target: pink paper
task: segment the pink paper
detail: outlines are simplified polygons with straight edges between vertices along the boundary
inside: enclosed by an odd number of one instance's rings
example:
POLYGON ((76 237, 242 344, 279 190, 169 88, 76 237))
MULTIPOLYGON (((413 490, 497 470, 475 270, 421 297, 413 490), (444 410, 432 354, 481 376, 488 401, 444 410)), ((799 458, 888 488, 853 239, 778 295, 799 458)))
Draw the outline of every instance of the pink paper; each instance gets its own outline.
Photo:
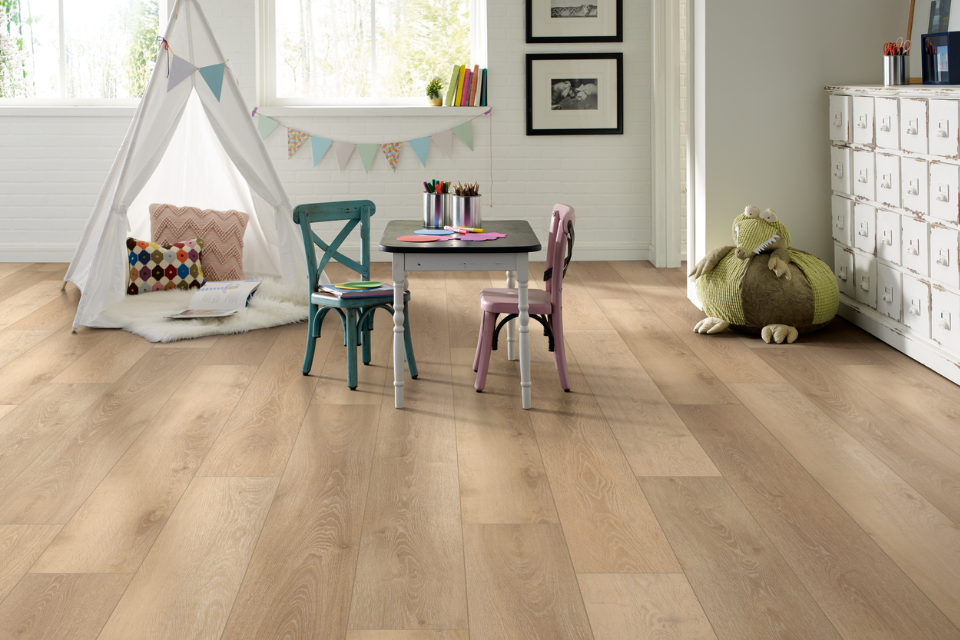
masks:
POLYGON ((506 237, 506 234, 494 232, 486 232, 484 233, 452 234, 452 235, 440 237, 440 241, 458 240, 469 241, 481 241, 494 240, 498 238, 506 237))

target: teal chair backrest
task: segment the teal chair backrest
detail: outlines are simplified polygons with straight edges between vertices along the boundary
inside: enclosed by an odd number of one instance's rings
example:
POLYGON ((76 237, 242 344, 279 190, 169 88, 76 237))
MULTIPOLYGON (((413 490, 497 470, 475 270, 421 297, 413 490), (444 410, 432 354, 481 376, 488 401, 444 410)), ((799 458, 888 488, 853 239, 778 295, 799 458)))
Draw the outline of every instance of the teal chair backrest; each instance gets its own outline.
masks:
POLYGON ((368 281, 370 277, 370 261, 369 248, 370 218, 375 214, 376 208, 374 202, 367 200, 305 204, 296 206, 293 211, 293 219, 300 227, 306 255, 312 291, 317 291, 319 275, 332 258, 359 273, 362 281, 368 281), (343 242, 359 223, 360 228, 361 244, 361 257, 359 263, 341 253, 339 249, 343 242), (318 237, 311 228, 312 223, 346 221, 344 227, 333 241, 328 244, 318 237), (322 256, 318 262, 315 246, 320 247, 323 252, 322 256))

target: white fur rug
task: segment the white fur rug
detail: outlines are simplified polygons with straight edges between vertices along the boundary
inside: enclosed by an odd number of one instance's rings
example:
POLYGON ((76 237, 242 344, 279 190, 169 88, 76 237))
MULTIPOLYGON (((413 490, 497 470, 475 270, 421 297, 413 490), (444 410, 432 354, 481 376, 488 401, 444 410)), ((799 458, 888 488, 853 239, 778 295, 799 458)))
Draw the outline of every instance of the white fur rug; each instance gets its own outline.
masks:
POLYGON ((303 288, 284 285, 273 281, 265 280, 256 291, 246 308, 229 317, 183 320, 172 320, 165 317, 188 307, 195 291, 169 291, 127 296, 124 301, 103 312, 102 319, 152 342, 170 342, 207 336, 241 333, 258 329, 305 321, 308 314, 307 294, 303 288))

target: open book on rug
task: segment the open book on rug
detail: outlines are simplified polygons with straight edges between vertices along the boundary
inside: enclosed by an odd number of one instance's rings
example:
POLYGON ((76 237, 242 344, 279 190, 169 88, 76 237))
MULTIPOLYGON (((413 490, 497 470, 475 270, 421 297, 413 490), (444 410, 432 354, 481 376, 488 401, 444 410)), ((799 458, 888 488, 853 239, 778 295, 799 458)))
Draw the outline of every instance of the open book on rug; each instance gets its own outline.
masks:
POLYGON ((194 294, 187 309, 165 317, 173 319, 216 318, 229 316, 246 307, 254 293, 261 284, 260 280, 238 280, 234 281, 208 281, 194 294))

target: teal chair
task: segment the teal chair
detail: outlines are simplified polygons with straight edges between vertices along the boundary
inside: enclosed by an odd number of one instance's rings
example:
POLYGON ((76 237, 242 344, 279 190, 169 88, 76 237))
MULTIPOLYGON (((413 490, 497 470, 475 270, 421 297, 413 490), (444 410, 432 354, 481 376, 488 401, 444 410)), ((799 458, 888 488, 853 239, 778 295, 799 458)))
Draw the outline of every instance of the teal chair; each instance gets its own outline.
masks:
MULTIPOLYGON (((369 364, 371 357, 370 334, 373 328, 373 316, 376 309, 383 308, 393 314, 393 295, 348 299, 341 299, 318 291, 319 276, 332 257, 357 272, 361 281, 370 281, 370 262, 369 249, 370 219, 376 212, 375 204, 368 200, 360 200, 299 205, 293 209, 293 221, 300 226, 308 265, 310 288, 307 342, 302 374, 308 375, 312 367, 316 343, 324 317, 331 310, 335 310, 343 325, 348 365, 348 385, 352 391, 358 386, 356 346, 361 345, 363 364, 369 364), (361 257, 360 264, 344 255, 337 250, 358 224, 360 225, 361 257), (346 221, 344 227, 332 243, 327 244, 311 230, 312 223, 346 221), (316 247, 320 247, 323 253, 318 263, 316 247)), ((409 331, 409 292, 404 292, 404 339, 406 361, 411 378, 417 379, 418 374, 409 331)))

